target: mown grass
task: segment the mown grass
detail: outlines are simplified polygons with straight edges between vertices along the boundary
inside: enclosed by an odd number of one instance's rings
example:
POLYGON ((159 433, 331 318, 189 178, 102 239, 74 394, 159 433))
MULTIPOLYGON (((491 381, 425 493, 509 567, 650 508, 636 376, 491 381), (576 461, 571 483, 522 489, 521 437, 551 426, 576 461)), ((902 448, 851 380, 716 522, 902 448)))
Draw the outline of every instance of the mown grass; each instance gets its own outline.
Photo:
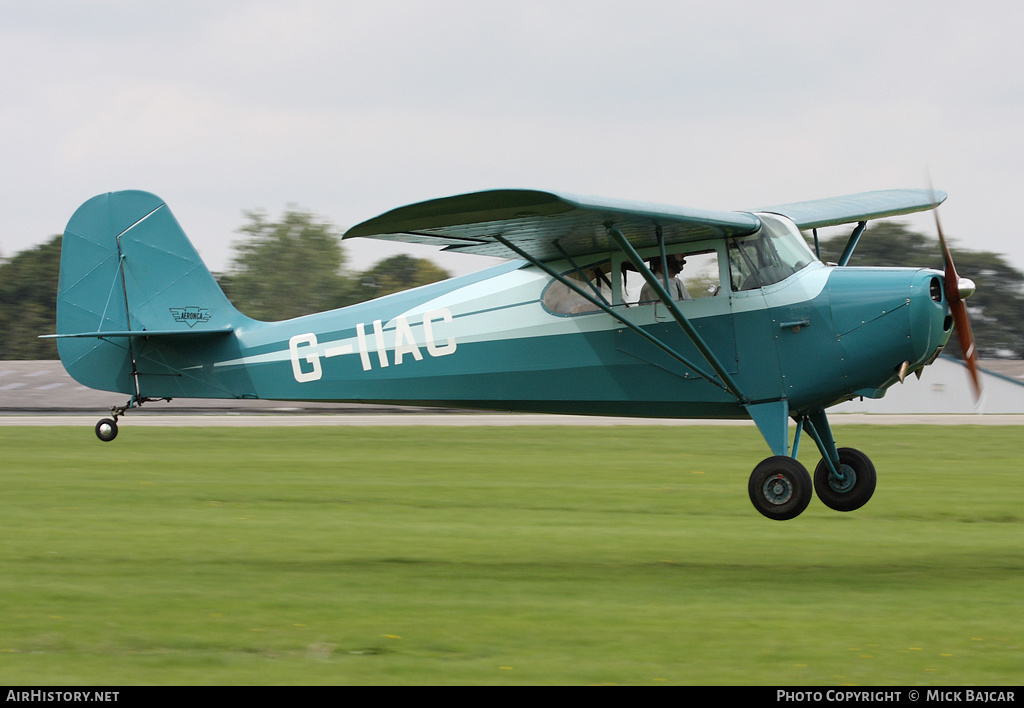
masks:
MULTIPOLYGON (((746 496, 747 476, 768 451, 754 428, 133 428, 128 420, 116 442, 103 444, 82 428, 0 428, 0 684, 568 684, 1017 684, 1024 664, 1024 493, 1020 427, 837 427, 840 444, 866 450, 879 470, 878 491, 868 507, 848 515, 832 512, 816 501, 796 520, 779 524, 757 515, 746 496)), ((812 471, 818 456, 806 441, 800 458, 812 471)))

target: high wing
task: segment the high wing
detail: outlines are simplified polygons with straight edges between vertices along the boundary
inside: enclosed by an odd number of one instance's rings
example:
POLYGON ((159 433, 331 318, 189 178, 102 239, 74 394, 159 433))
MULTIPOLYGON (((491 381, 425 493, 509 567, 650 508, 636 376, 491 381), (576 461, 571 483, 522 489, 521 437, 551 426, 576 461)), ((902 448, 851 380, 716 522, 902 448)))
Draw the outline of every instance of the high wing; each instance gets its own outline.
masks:
POLYGON ((718 237, 740 236, 757 232, 761 221, 751 213, 701 210, 531 190, 492 190, 432 200, 398 208, 348 229, 343 238, 365 237, 442 246, 447 250, 512 259, 521 257, 501 242, 499 238, 514 244, 541 262, 608 252, 618 248, 608 234, 608 226, 615 226, 636 249, 658 245, 659 229, 666 245, 718 237))
POLYGON ((780 205, 758 209, 754 211, 778 214, 788 217, 802 230, 812 229, 909 214, 935 208, 946 199, 946 193, 941 191, 902 189, 875 191, 831 198, 780 205))
POLYGON ((878 191, 735 212, 696 209, 531 190, 491 190, 431 200, 398 208, 348 229, 343 238, 365 237, 441 246, 446 250, 505 258, 520 257, 500 241, 504 240, 516 245, 540 262, 607 252, 617 248, 607 232, 610 225, 618 229, 635 249, 657 246, 659 229, 666 245, 752 234, 761 226, 754 211, 779 214, 790 218, 802 230, 908 214, 934 208, 947 198, 944 192, 905 189, 878 191))

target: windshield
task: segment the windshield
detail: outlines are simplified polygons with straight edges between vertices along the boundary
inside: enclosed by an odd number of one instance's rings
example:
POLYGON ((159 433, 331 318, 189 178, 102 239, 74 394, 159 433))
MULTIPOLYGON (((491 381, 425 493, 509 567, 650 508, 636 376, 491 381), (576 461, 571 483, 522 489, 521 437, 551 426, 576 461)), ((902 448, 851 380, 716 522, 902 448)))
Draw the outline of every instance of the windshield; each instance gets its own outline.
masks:
POLYGON ((780 282, 811 263, 815 258, 800 232, 790 220, 771 214, 757 214, 763 225, 757 233, 748 236, 729 239, 729 258, 732 287, 734 291, 750 290, 780 282))

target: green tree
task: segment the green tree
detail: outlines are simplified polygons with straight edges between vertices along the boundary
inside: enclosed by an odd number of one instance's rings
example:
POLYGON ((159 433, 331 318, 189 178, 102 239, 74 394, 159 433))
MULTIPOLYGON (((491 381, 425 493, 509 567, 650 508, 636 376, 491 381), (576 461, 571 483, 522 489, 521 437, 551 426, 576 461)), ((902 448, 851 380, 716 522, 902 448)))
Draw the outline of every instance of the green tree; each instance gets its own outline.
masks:
POLYGON ((451 276, 448 272, 427 259, 421 259, 404 254, 384 259, 370 269, 357 276, 358 288, 355 294, 359 301, 380 297, 396 292, 446 279, 451 276))
POLYGON ((264 213, 257 211, 244 213, 249 221, 239 231, 248 237, 234 245, 237 254, 233 260, 231 272, 218 279, 232 303, 246 314, 257 319, 271 321, 281 320, 339 307, 348 297, 350 283, 342 272, 345 260, 338 230, 330 223, 319 221, 308 211, 287 210, 279 222, 268 221, 264 213))
POLYGON ((449 277, 449 273, 428 260, 402 255, 384 259, 363 273, 349 273, 344 270, 345 256, 338 229, 307 212, 289 209, 278 222, 269 221, 264 213, 257 211, 245 213, 249 221, 239 231, 245 238, 235 244, 236 255, 229 273, 218 276, 218 281, 233 304, 249 316, 266 321, 276 321, 350 305, 449 277))
MULTIPOLYGON (((855 266, 907 267, 912 266, 927 267, 943 270, 943 259, 937 237, 930 237, 909 229, 905 225, 895 222, 879 222, 870 224, 860 239, 849 264, 855 266)), ((840 234, 821 241, 822 260, 837 263, 846 245, 849 234, 840 234)), ((954 260, 958 261, 954 252, 954 260)))
POLYGON ((55 317, 61 241, 62 237, 58 235, 45 244, 22 252, 0 265, 0 359, 57 359, 56 343, 51 339, 39 339, 39 335, 56 333, 55 317))
POLYGON ((1024 274, 1007 263, 1002 255, 986 251, 967 251, 957 250, 952 252, 958 273, 975 281, 978 291, 966 301, 977 343, 980 357, 1024 358, 1024 274))
MULTIPOLYGON (((951 247, 950 251, 959 275, 975 280, 977 291, 966 301, 980 356, 984 358, 1024 358, 1024 273, 1012 267, 1002 255, 986 251, 974 251, 951 247)), ((909 230, 906 226, 893 222, 880 222, 867 228, 860 240, 849 265, 869 266, 928 267, 943 271, 944 263, 938 239, 909 230)), ((822 260, 836 262, 846 245, 848 235, 840 235, 821 241, 822 260)), ((960 356, 959 346, 952 342, 945 351, 960 356)))

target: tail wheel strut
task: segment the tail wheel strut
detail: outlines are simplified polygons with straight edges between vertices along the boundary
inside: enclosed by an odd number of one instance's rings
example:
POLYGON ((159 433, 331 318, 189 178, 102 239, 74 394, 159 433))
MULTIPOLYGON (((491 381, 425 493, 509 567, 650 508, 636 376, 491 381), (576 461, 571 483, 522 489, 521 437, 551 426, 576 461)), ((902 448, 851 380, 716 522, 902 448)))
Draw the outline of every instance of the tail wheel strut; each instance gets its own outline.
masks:
POLYGON ((104 418, 98 421, 95 426, 95 432, 98 439, 104 442, 110 442, 116 438, 118 431, 117 419, 125 414, 128 410, 139 407, 144 403, 151 401, 160 400, 170 402, 171 398, 150 398, 133 396, 124 406, 115 406, 110 408, 112 418, 104 418))

